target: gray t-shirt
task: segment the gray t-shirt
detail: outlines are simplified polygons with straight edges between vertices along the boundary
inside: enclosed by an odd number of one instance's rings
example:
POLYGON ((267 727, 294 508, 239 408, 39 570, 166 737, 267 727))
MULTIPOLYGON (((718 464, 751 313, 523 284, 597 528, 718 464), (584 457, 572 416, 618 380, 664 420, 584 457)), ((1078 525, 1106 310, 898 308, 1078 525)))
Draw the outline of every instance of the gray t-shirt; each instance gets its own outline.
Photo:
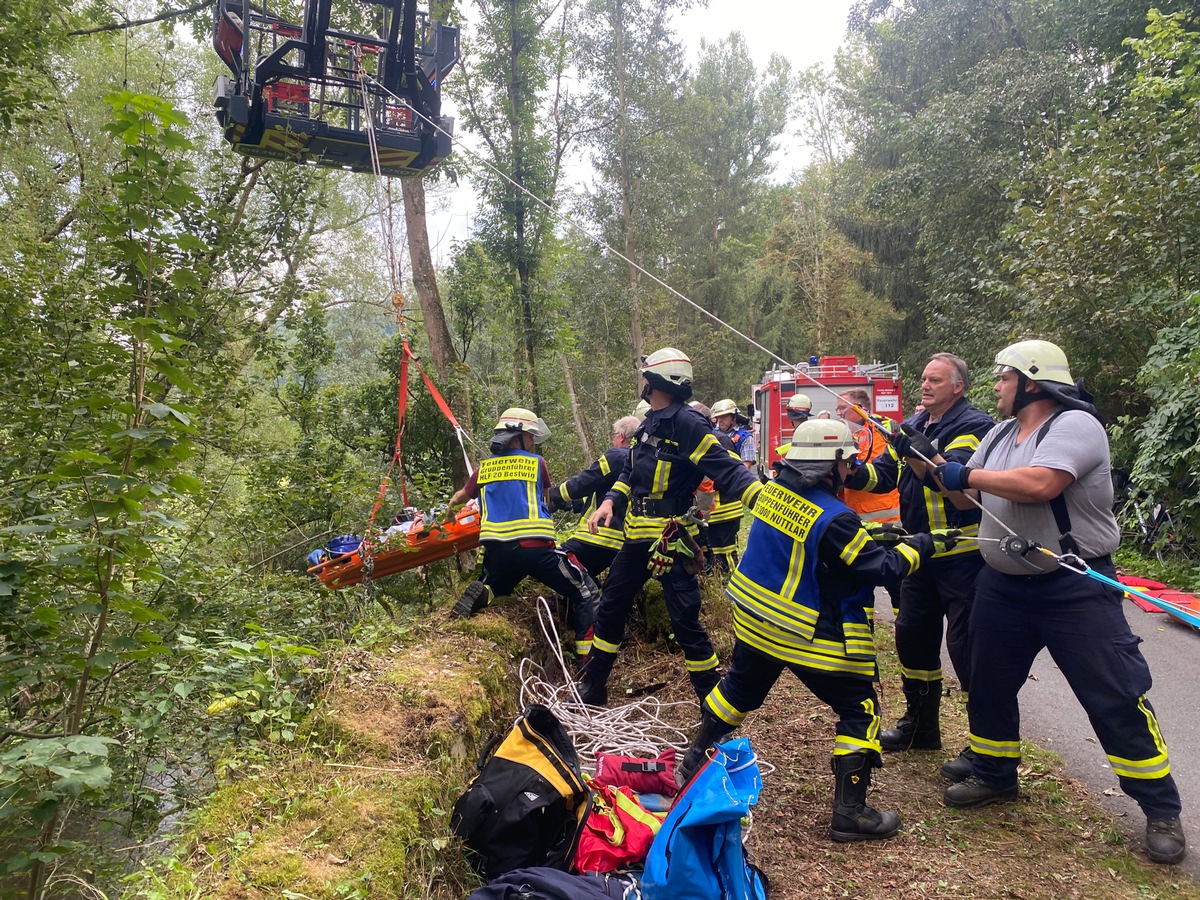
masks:
MULTIPOLYGON (((1113 499, 1109 445, 1105 429, 1093 415, 1081 410, 1063 410, 1054 420, 1041 440, 1036 439, 1042 427, 1017 444, 1018 429, 1000 424, 985 436, 967 466, 989 470, 1004 470, 1027 466, 1045 467, 1070 473, 1076 480, 1064 491, 1072 533, 1084 558, 1103 556, 1117 549, 1121 537, 1112 509, 1113 499)), ((1059 532, 1049 503, 1018 503, 981 491, 980 498, 985 508, 1020 536, 1036 542, 1056 553, 1060 553, 1059 532)), ((980 550, 987 564, 998 571, 1010 574, 1035 574, 1032 570, 1004 554, 995 542, 980 540, 980 550)), ((980 527, 980 539, 999 539, 1010 533, 985 514, 980 527)), ((1030 553, 1024 558, 1046 573, 1058 569, 1058 562, 1040 553, 1030 553)))

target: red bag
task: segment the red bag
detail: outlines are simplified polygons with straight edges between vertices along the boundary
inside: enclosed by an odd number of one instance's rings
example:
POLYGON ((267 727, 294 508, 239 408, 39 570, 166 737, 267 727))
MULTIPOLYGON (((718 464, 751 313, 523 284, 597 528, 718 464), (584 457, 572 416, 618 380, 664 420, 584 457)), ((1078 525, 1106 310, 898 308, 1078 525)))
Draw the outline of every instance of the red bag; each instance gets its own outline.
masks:
POLYGON ((593 790, 592 806, 580 837, 574 860, 574 869, 580 873, 608 873, 621 869, 639 866, 645 859, 666 814, 654 814, 642 807, 630 788, 606 786, 588 779, 588 785, 593 790))
POLYGON ((662 755, 651 759, 615 755, 597 752, 595 781, 601 785, 628 786, 635 792, 660 794, 670 797, 679 793, 675 783, 676 753, 675 748, 668 748, 662 755))

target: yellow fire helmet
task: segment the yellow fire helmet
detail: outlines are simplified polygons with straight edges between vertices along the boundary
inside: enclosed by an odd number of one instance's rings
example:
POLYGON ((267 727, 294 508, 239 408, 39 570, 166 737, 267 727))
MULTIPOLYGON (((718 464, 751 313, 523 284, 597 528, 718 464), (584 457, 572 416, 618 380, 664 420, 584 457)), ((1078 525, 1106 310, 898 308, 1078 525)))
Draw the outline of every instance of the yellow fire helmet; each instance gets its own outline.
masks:
POLYGON ((494 429, 494 434, 499 435, 505 433, 530 433, 534 438, 535 444, 540 444, 550 437, 550 430, 544 421, 528 409, 513 407, 505 410, 500 416, 494 429))

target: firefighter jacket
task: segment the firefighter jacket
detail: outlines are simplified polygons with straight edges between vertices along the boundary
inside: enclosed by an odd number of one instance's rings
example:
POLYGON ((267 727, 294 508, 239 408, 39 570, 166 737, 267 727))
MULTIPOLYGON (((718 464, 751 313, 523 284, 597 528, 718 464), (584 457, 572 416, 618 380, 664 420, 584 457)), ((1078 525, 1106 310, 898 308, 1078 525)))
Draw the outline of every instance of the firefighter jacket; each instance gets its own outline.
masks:
POLYGON ((549 486, 544 477, 544 462, 539 455, 515 449, 480 461, 477 473, 481 512, 481 541, 508 541, 537 538, 554 541, 556 536, 553 522, 545 502, 545 493, 549 486))
MULTIPOLYGON (((964 536, 977 536, 982 513, 977 507, 959 511, 939 491, 930 472, 922 479, 917 477, 910 466, 902 465, 894 453, 887 453, 860 468, 847 479, 847 488, 882 493, 898 487, 900 496, 900 512, 902 525, 910 534, 948 528, 961 530, 964 536)), ((930 424, 928 413, 922 412, 906 421, 909 425, 926 435, 945 459, 965 464, 979 446, 981 438, 996 424, 991 417, 961 397, 936 423, 930 424)), ((979 552, 975 541, 959 541, 952 550, 936 553, 938 558, 979 552)))
MULTIPOLYGON (((693 495, 705 476, 711 478, 721 495, 749 504, 761 488, 760 484, 735 454, 721 447, 708 419, 685 404, 675 402, 665 409, 650 411, 634 436, 628 462, 606 497, 613 502, 615 512, 625 511, 625 536, 628 541, 657 540, 671 518, 684 515, 693 505, 693 495)), ((697 532, 696 525, 689 523, 687 527, 694 536, 697 532)))
POLYGON ((589 531, 588 520, 615 482, 624 468, 630 453, 629 448, 611 448, 587 468, 558 486, 557 493, 560 500, 567 502, 585 500, 585 507, 572 538, 582 542, 619 551, 624 541, 624 523, 622 515, 615 514, 610 525, 600 527, 595 535, 589 531))
POLYGON ((868 538, 857 515, 836 497, 828 483, 800 489, 788 469, 763 488, 756 501, 746 547, 725 591, 734 604, 734 628, 736 639, 773 658, 814 670, 874 678, 876 667, 872 624, 875 586, 893 582, 917 570, 921 562, 920 551, 903 543, 890 550, 868 538))
MULTIPOLYGON (((718 523, 732 521, 740 521, 744 514, 745 508, 740 499, 724 500, 718 490, 715 497, 714 505, 708 518, 709 523, 718 523)), ((733 439, 737 432, 733 434, 728 434, 717 429, 713 432, 722 447, 732 453, 737 455, 738 451, 733 439)))
MULTIPOLYGON (((890 521, 898 519, 899 495, 897 490, 881 493, 846 488, 843 493, 842 500, 865 521, 890 521)), ((855 437, 859 448, 858 459, 863 463, 871 462, 886 454, 895 454, 880 427, 869 421, 857 430, 855 437)))

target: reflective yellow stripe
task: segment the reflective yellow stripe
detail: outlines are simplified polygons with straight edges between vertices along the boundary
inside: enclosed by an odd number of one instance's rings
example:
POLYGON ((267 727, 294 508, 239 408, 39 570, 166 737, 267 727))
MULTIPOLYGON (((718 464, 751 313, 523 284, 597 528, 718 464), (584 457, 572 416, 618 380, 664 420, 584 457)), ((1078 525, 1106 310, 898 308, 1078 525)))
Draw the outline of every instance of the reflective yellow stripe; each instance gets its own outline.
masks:
POLYGON ((980 442, 979 438, 972 434, 964 434, 953 439, 943 450, 943 452, 959 449, 970 450, 972 453, 979 448, 980 442))
POLYGON ((908 574, 912 574, 920 567, 921 561, 920 555, 916 549, 904 543, 901 543, 896 546, 897 551, 908 561, 909 565, 908 574))
POLYGON ((592 534, 588 529, 585 521, 581 520, 580 525, 572 535, 572 539, 597 546, 618 550, 624 545, 625 535, 623 531, 601 526, 596 534, 592 534))
POLYGON ((733 706, 722 693, 719 684, 708 696, 704 702, 708 709, 723 721, 732 726, 738 727, 743 723, 747 713, 733 706))
POLYGON ((656 465, 649 496, 656 499, 661 498, 667 489, 671 467, 671 463, 663 460, 659 460, 656 465))
MULTIPOLYGON (((615 805, 621 809, 626 815, 650 829, 653 834, 657 834, 661 827, 663 819, 645 809, 622 791, 613 790, 615 805)), ((614 839, 614 846, 619 845, 614 839)))
POLYGON ((874 659, 851 659, 846 656, 843 643, 820 639, 804 642, 793 633, 779 629, 770 624, 759 621, 750 616, 740 607, 734 606, 734 626, 737 639, 775 659, 820 671, 844 673, 872 678, 877 674, 874 659))
POLYGON ((873 464, 868 464, 863 467, 867 475, 867 481, 862 487, 858 489, 869 493, 871 489, 878 485, 879 481, 877 470, 873 464))
POLYGON ((862 740, 845 735, 839 734, 836 738, 833 752, 833 756, 840 756, 873 751, 877 753, 882 753, 882 748, 878 739, 872 740, 862 740))
POLYGON ((627 484, 619 480, 613 484, 613 490, 628 497, 630 494, 631 489, 627 484))
POLYGON ((902 667, 901 672, 903 678, 910 680, 924 682, 941 681, 943 677, 942 669, 925 670, 913 669, 902 667))
POLYGON ((857 557, 861 551, 867 544, 870 538, 861 527, 853 538, 845 545, 838 555, 847 566, 852 566, 857 557))
POLYGON ((715 653, 706 659, 697 661, 690 660, 685 658, 685 667, 688 672, 706 672, 717 668, 719 663, 715 653))
POLYGON ((593 638, 593 648, 598 651, 614 654, 618 653, 620 649, 619 643, 611 643, 602 639, 597 634, 593 638))
MULTIPOLYGON (((696 466, 711 447, 715 446, 720 446, 714 435, 710 433, 704 435, 694 451, 689 455, 689 461, 696 466)), ((736 454, 730 454, 736 457, 736 454)))
POLYGON ((1002 758, 1021 758, 1020 741, 995 741, 984 739, 970 732, 969 741, 972 750, 980 755, 1002 758))
POLYGON ((1148 730, 1152 736, 1159 753, 1147 759, 1134 760, 1108 755, 1113 771, 1120 776, 1139 779, 1154 779, 1164 777, 1170 773, 1170 765, 1166 746, 1156 717, 1146 702, 1145 695, 1138 698, 1138 707, 1146 720, 1148 730))
POLYGON ((603 474, 607 475, 611 473, 611 467, 606 456, 601 456, 598 460, 598 464, 600 469, 603 474))
POLYGON ((592 645, 592 641, 584 640, 582 641, 576 641, 575 646, 575 651, 578 657, 586 656, 590 652, 592 645))
POLYGON ((740 499, 744 506, 751 508, 756 502, 759 493, 763 490, 764 486, 761 482, 756 479, 754 479, 741 495, 740 499))

